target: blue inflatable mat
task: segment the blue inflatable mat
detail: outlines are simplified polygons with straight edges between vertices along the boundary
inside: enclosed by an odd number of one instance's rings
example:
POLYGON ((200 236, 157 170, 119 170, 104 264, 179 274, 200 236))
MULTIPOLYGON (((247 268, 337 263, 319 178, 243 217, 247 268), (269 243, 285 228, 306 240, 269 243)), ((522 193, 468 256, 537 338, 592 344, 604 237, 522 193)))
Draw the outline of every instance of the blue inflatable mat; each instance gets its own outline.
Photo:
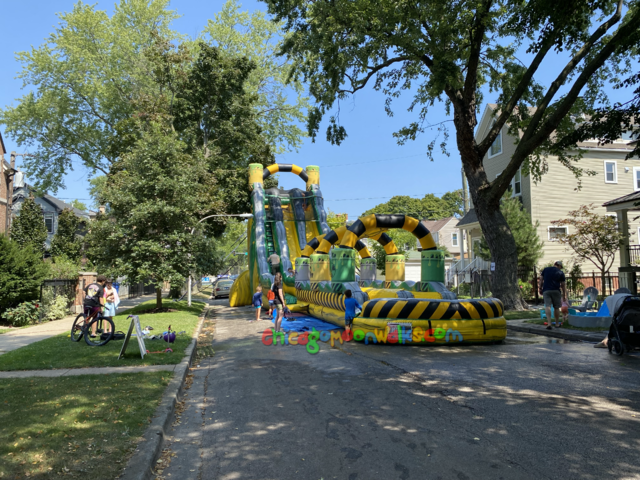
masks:
MULTIPOLYGON (((292 316, 291 319, 282 319, 281 328, 285 331, 292 331, 301 333, 311 331, 315 328, 318 331, 340 329, 341 327, 335 325, 318 319, 314 317, 304 316, 292 316)), ((271 323, 275 323, 274 319, 271 323)))

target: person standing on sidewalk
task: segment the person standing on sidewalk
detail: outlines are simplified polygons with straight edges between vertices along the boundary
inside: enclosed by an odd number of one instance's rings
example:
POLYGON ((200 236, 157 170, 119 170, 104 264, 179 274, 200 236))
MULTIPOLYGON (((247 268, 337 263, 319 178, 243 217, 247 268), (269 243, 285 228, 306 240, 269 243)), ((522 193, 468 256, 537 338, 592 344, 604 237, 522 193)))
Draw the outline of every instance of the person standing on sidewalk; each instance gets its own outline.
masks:
POLYGON ((552 267, 546 267, 541 273, 539 281, 539 291, 543 296, 547 321, 547 329, 551 330, 551 307, 553 304, 556 326, 560 326, 560 312, 563 301, 567 301, 565 276, 562 270, 563 266, 561 261, 556 261, 552 267))

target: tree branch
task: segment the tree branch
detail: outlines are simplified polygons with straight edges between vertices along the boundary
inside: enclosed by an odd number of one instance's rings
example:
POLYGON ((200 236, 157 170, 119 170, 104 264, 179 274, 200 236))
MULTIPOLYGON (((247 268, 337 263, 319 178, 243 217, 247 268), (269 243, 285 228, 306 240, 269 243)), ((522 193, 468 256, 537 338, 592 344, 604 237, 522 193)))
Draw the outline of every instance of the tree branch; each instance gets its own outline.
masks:
POLYGON ((477 148, 480 156, 484 156, 494 141, 521 98, 532 79, 535 73, 553 45, 554 36, 552 35, 547 38, 529 66, 507 103, 503 107, 498 118, 483 141, 479 144, 477 148))
POLYGON ((584 68, 565 97, 559 103, 557 108, 544 122, 541 127, 537 128, 552 97, 551 92, 555 94, 579 61, 585 57, 595 42, 604 35, 609 28, 619 20, 622 2, 620 1, 616 13, 596 30, 589 40, 563 70, 551 87, 542 103, 538 106, 533 118, 518 145, 505 171, 506 175, 492 186, 489 194, 494 200, 500 197, 506 190, 505 179, 513 177, 527 156, 545 140, 557 127, 562 119, 566 116, 578 97, 580 93, 591 77, 626 39, 640 28, 640 10, 633 15, 626 24, 622 25, 613 36, 584 68))
MULTIPOLYGON (((527 136, 531 136, 539 124, 543 117, 549 104, 570 74, 591 50, 597 41, 614 25, 619 22, 622 16, 622 12, 623 0, 619 0, 616 11, 611 18, 598 27, 584 45, 568 63, 550 86, 548 91, 542 101, 538 106, 529 126, 523 136, 523 141, 527 136)), ((605 49, 613 43, 624 27, 624 25, 605 47, 605 49)), ((591 63, 595 63, 593 59, 591 63)), ((587 64, 586 71, 589 66, 587 64)))
POLYGON ((392 58, 374 67, 365 67, 371 70, 370 71, 367 76, 360 80, 355 81, 351 80, 353 88, 352 90, 343 89, 339 89, 338 92, 343 93, 350 93, 352 94, 361 89, 365 87, 370 79, 377 73, 381 70, 388 67, 393 64, 399 62, 409 60, 412 58, 409 56, 401 56, 392 58), (359 84, 359 86, 354 86, 354 84, 359 84))

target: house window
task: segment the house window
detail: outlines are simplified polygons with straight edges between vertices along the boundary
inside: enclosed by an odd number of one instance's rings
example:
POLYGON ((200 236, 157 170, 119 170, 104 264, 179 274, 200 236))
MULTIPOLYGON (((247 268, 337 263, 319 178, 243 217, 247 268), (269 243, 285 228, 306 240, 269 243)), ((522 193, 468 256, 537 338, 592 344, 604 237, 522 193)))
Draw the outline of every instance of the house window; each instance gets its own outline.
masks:
POLYGON ((45 214, 44 218, 46 227, 47 228, 47 232, 51 234, 53 233, 54 221, 53 214, 45 214))
MULTIPOLYGON (((502 153, 502 139, 501 130, 500 130, 489 150, 489 158, 491 158, 502 153)), ((496 121, 494 120, 491 126, 495 125, 496 121)))
POLYGON ((633 181, 634 191, 640 191, 640 167, 633 167, 633 181))
POLYGON ((621 136, 621 140, 625 142, 629 142, 634 140, 637 139, 637 132, 634 132, 634 130, 627 130, 622 132, 621 136))
POLYGON ((518 196, 522 195, 521 180, 521 169, 518 169, 518 170, 515 175, 512 182, 512 196, 518 196))
POLYGON ((453 247, 457 247, 459 246, 458 241, 458 233, 452 233, 451 236, 451 243, 453 247))
POLYGON ((617 161, 604 161, 605 173, 605 183, 617 183, 617 161))
POLYGON ((556 241, 561 237, 562 237, 566 236, 568 232, 567 227, 548 227, 548 240, 551 241, 556 241))

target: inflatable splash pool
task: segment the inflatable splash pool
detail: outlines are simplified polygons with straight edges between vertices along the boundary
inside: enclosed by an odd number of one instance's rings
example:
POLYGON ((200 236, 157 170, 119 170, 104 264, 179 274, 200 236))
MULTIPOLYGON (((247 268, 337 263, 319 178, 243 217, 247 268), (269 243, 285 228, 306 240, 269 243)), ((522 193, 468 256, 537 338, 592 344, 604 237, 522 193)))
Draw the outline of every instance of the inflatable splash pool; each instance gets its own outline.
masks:
POLYGON ((248 226, 249 269, 236 280, 230 294, 230 306, 248 305, 257 286, 261 284, 265 293, 270 287, 274 279, 266 259, 274 252, 281 257, 280 270, 283 276, 285 293, 295 301, 295 309, 338 326, 344 327, 344 291, 349 290, 362 307, 362 313, 353 320, 354 339, 368 343, 398 343, 427 345, 500 342, 506 337, 506 321, 503 316, 503 305, 498 299, 459 300, 444 285, 444 254, 438 250, 430 232, 419 220, 405 215, 371 215, 360 218, 351 225, 332 230, 328 227, 319 182, 319 168, 315 166, 301 167, 294 165, 275 164, 266 168, 254 163, 249 168, 253 217, 248 226), (403 229, 412 233, 421 245, 421 278, 419 282, 405 281, 405 256, 401 255, 386 232, 391 229, 403 229), (305 190, 264 189, 264 179, 277 172, 290 172, 299 176, 306 184, 305 190), (363 239, 379 242, 386 252, 386 279, 382 281, 376 279, 376 261, 371 255, 363 239), (360 279, 356 281, 357 256, 360 264, 360 279), (288 273, 295 264, 295 275, 288 273))

